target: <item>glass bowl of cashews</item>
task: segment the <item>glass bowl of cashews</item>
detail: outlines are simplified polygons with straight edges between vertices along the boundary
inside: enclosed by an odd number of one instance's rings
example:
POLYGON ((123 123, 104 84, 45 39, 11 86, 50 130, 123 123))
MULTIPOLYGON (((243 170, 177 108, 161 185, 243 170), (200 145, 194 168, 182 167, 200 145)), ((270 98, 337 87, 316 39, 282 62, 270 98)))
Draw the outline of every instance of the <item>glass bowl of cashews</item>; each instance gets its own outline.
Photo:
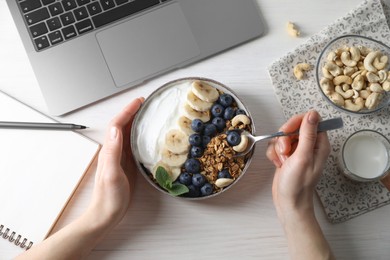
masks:
POLYGON ((223 84, 211 79, 196 77, 189 77, 171 81, 158 88, 147 98, 135 117, 132 128, 131 149, 137 166, 140 172, 153 187, 166 194, 189 200, 198 200, 213 197, 222 193, 229 189, 242 178, 250 164, 254 150, 244 156, 237 155, 248 146, 248 137, 241 133, 245 130, 253 134, 255 130, 253 119, 248 109, 234 92, 223 84))
POLYGON ((376 40, 364 36, 354 35, 345 35, 334 39, 328 43, 321 53, 317 61, 316 72, 317 81, 324 98, 338 109, 345 112, 364 115, 376 112, 389 105, 390 101, 390 75, 389 66, 390 50, 388 46, 376 40))

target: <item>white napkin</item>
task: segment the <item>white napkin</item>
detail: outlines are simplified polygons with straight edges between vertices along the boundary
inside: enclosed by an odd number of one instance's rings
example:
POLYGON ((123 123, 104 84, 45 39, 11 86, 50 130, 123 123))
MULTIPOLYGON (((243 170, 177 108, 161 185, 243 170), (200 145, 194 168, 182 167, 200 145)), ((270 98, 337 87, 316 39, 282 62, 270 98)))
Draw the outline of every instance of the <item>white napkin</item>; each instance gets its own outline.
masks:
POLYGON ((270 65, 268 70, 274 86, 276 95, 281 105, 286 119, 295 114, 306 112, 311 109, 316 109, 324 119, 341 116, 345 126, 342 130, 330 131, 328 135, 332 146, 332 150, 323 173, 316 190, 323 205, 326 214, 330 222, 335 223, 344 221, 390 203, 390 193, 385 186, 379 182, 367 183, 354 182, 344 177, 337 167, 337 156, 344 140, 355 131, 362 129, 375 129, 390 138, 390 107, 386 108, 373 115, 359 116, 351 115, 338 111, 324 100, 316 83, 314 66, 320 53, 327 43, 336 37, 348 34, 355 34, 367 36, 380 41, 388 45, 390 44, 390 32, 386 17, 390 17, 390 9, 388 3, 378 0, 365 1, 356 8, 321 31, 317 34, 312 36, 308 41, 270 65), (311 64, 314 69, 305 73, 305 79, 298 81, 293 74, 293 69, 296 64, 304 62, 311 64))

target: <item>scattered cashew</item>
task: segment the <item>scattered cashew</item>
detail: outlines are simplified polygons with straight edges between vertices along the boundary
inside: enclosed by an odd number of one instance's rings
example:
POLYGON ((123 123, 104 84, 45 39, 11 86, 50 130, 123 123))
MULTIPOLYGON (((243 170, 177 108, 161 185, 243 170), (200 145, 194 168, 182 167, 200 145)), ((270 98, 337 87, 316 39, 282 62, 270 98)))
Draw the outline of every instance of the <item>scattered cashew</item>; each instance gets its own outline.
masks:
POLYGON ((238 124, 249 125, 250 123, 250 118, 247 116, 243 114, 238 114, 240 115, 236 115, 232 120, 232 126, 237 126, 238 124))
POLYGON ((369 109, 373 109, 373 108, 377 107, 377 106, 380 102, 382 98, 382 95, 380 93, 372 92, 367 98, 365 102, 365 106, 369 109))
POLYGON ((287 25, 287 30, 290 35, 294 37, 296 37, 300 36, 300 32, 297 27, 296 27, 294 23, 290 22, 288 22, 287 25))
POLYGON ((343 91, 342 87, 338 85, 335 87, 335 91, 338 93, 345 99, 351 98, 354 95, 354 91, 352 89, 346 90, 348 91, 343 91))
POLYGON ((375 51, 368 53, 364 60, 364 65, 365 69, 372 72, 376 72, 377 71, 376 67, 374 67, 373 63, 376 57, 377 58, 379 54, 380 56, 380 52, 378 51, 375 51))
POLYGON ((298 63, 294 68, 293 72, 295 76, 298 80, 302 80, 304 76, 304 71, 307 71, 311 69, 311 65, 306 63, 298 63))
POLYGON ((358 97, 353 103, 353 101, 349 99, 345 100, 344 105, 345 108, 351 111, 355 111, 355 112, 359 111, 364 108, 365 103, 363 99, 364 98, 358 97))
POLYGON ((241 140, 239 144, 235 146, 233 146, 233 150, 237 152, 241 152, 245 151, 245 150, 247 147, 249 142, 249 138, 245 135, 241 135, 241 140))
POLYGON ((233 183, 234 180, 230 178, 220 178, 215 181, 215 185, 220 188, 223 188, 228 186, 232 183, 233 183))

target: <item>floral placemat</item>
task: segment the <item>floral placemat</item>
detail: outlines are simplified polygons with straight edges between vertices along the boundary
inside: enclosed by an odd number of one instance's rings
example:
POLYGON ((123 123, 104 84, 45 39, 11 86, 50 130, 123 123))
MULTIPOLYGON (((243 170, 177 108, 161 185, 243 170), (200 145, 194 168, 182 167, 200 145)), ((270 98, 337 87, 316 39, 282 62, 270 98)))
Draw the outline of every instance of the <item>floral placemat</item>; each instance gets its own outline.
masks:
POLYGON ((390 17, 390 3, 378 0, 365 1, 345 16, 337 20, 291 52, 282 57, 269 66, 268 70, 278 99, 286 119, 296 114, 302 113, 315 108, 321 115, 323 119, 341 116, 345 125, 343 129, 327 132, 332 146, 332 150, 321 178, 316 188, 317 193, 323 205, 326 214, 330 222, 335 223, 342 222, 382 206, 390 204, 390 192, 381 182, 361 183, 348 180, 337 168, 337 156, 344 140, 352 133, 361 129, 375 129, 390 138, 390 107, 386 108, 373 115, 359 116, 347 114, 337 110, 323 99, 315 79, 315 64, 320 53, 327 43, 336 37, 348 34, 355 34, 362 35, 376 39, 388 45, 390 44, 390 32, 386 17, 390 17), (311 64, 314 69, 306 72, 305 79, 298 81, 293 74, 293 69, 296 64, 304 62, 311 64))

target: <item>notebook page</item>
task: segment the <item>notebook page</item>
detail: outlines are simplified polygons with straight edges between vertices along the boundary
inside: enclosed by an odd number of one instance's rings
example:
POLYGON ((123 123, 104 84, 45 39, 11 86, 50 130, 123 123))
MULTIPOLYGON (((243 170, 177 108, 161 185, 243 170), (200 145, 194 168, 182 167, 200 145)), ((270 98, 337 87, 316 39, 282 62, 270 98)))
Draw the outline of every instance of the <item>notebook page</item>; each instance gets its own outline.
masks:
MULTIPOLYGON (((0 181, 1 185, 0 194, 0 224, 16 233, 15 237, 19 235, 35 243, 42 241, 46 236, 98 151, 98 144, 72 131, 0 129, 0 181)), ((0 92, 0 121, 54 122, 51 119, 0 92)), ((4 244, 4 239, 0 238, 0 243, 4 244)), ((7 241, 11 246, 17 247, 7 241)))

